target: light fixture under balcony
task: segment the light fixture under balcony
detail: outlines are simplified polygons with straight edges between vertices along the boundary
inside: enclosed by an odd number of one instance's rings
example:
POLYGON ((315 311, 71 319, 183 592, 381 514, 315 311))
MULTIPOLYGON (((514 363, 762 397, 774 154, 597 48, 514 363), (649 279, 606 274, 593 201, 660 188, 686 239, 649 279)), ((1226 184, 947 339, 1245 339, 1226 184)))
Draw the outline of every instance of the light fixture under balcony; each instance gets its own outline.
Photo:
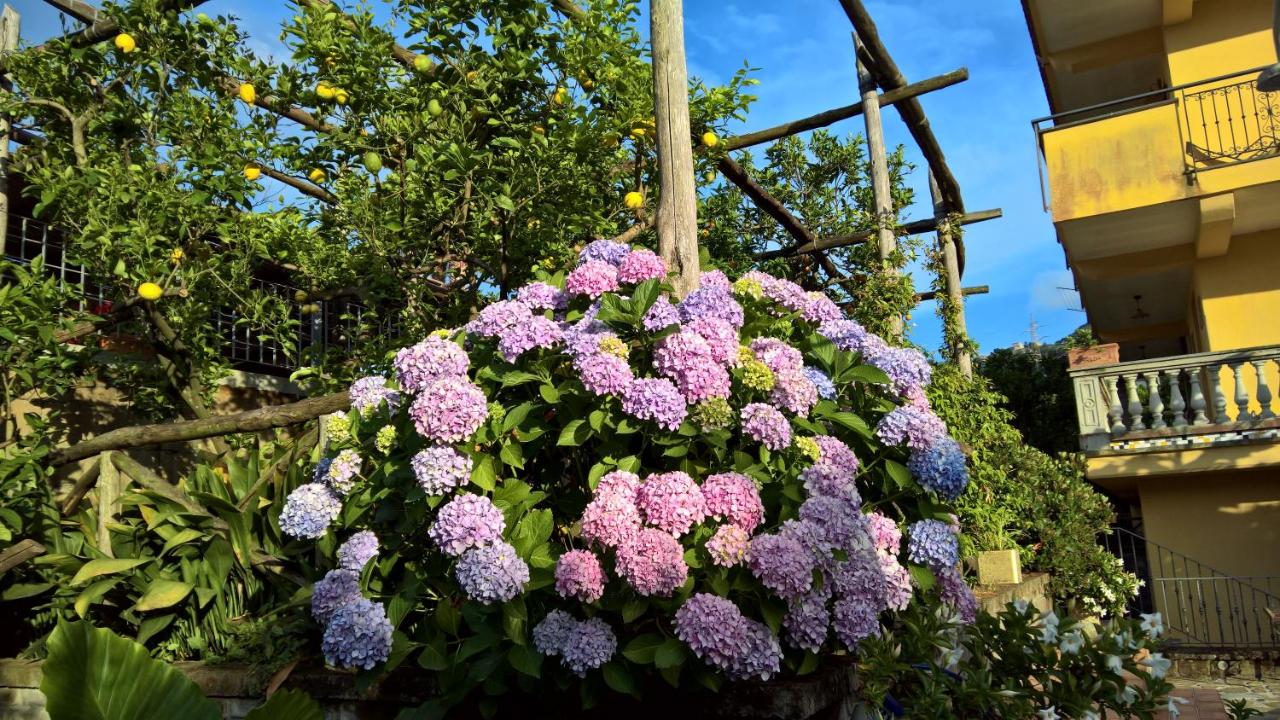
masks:
POLYGON ((1133 296, 1135 303, 1135 312, 1130 318, 1134 320, 1143 320, 1150 317, 1149 313, 1143 310, 1141 303, 1142 295, 1138 294, 1133 296))
MULTIPOLYGON (((1261 72, 1256 81, 1256 89, 1261 92, 1275 92, 1280 91, 1280 61, 1266 68, 1261 72)), ((1280 58, 1280 0, 1273 0, 1273 23, 1272 32, 1278 60, 1280 58)))

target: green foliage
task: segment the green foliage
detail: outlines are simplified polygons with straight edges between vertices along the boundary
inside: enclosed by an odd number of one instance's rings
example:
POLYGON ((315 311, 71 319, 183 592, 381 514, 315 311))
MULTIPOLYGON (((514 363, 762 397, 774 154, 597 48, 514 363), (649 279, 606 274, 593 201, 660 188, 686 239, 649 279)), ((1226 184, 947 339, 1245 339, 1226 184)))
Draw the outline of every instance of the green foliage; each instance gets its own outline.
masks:
MULTIPOLYGON (((64 622, 58 624, 49 639, 49 655, 42 667, 41 691, 46 698, 46 710, 52 720, 140 720, 148 718, 182 718, 186 720, 218 720, 222 715, 216 703, 204 697, 198 686, 176 669, 150 657, 142 645, 85 622, 64 622)), ((309 696, 299 691, 281 691, 246 716, 247 720, 323 720, 322 708, 309 696)))
POLYGON ((978 365, 979 371, 990 380, 994 390, 1004 398, 1004 405, 1012 414, 1011 422, 1029 444, 1050 455, 1078 451, 1078 432, 1073 387, 1067 372, 1066 346, 1056 344, 1013 349, 998 349, 983 358, 978 365))
POLYGON ((1226 708, 1228 716, 1231 720, 1247 720, 1250 718, 1259 716, 1263 713, 1256 708, 1250 707, 1247 700, 1243 699, 1226 700, 1226 708))
POLYGON ((1144 632, 1137 621, 1120 619, 1101 624, 1082 622, 1050 612, 1042 615, 1034 606, 1011 603, 999 614, 982 613, 972 626, 956 626, 926 610, 912 610, 902 632, 867 641, 866 659, 860 666, 864 697, 877 707, 891 697, 905 709, 905 718, 1029 718, 1053 708, 1049 717, 1077 718, 1110 716, 1148 718, 1174 704, 1167 696, 1173 687, 1165 677, 1167 662, 1158 652, 1140 660, 1146 653, 1157 649, 1155 634, 1144 632), (1139 680, 1128 684, 1123 672, 1139 680))

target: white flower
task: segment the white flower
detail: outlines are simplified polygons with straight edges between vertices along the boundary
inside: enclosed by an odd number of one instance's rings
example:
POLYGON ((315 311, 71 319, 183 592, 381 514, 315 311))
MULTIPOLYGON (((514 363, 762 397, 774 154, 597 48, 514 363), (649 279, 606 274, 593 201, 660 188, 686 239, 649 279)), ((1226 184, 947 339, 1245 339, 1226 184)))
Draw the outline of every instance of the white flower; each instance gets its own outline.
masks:
POLYGON ((1043 625, 1041 632, 1041 642, 1048 644, 1056 642, 1059 622, 1058 616, 1051 610, 1044 614, 1041 618, 1043 625))
POLYGON ((1171 666, 1171 660, 1164 658, 1161 653, 1153 653, 1139 662, 1141 664, 1148 667, 1153 677, 1157 679, 1163 678, 1167 673, 1171 666))
POLYGON ((964 648, 958 645, 948 650, 944 655, 946 669, 955 671, 963 657, 964 653, 964 648))
POLYGON ((1016 610, 1021 614, 1025 613, 1029 605, 1029 601, 1023 598, 1017 598, 1013 603, 1016 610))
POLYGON ((1073 629, 1062 636, 1060 642, 1059 647, 1062 652, 1069 655, 1078 653, 1084 643, 1084 636, 1079 630, 1073 629))
POLYGON ((1054 705, 1048 707, 1037 711, 1038 720, 1059 720, 1059 716, 1054 705))
POLYGON ((1131 705, 1137 698, 1137 692, 1130 686, 1126 685, 1117 695, 1117 702, 1126 706, 1131 705))
POLYGON ((1176 719, 1180 714, 1180 710, 1177 706, 1181 704, 1187 704, 1188 700, 1184 698, 1170 695, 1168 698, 1166 709, 1171 718, 1176 719))
POLYGON ((1118 675, 1123 671, 1123 662, 1121 657, 1116 655, 1108 655, 1105 659, 1105 663, 1109 670, 1118 675))
POLYGON ((1153 640, 1159 637, 1164 631, 1161 614, 1157 612, 1148 614, 1141 614, 1141 629, 1147 634, 1148 638, 1153 640))

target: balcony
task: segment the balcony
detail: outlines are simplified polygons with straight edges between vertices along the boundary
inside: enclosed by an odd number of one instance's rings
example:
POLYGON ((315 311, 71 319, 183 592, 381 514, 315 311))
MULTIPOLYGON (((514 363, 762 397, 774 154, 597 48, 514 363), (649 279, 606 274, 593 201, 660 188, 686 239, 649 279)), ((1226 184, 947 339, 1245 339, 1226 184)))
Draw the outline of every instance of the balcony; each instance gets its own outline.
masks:
POLYGON ((1255 68, 1060 113, 1032 121, 1043 156, 1041 177, 1046 209, 1052 211, 1055 223, 1144 207, 1280 180, 1280 167, 1247 168, 1248 163, 1280 157, 1280 93, 1258 91, 1253 82, 1262 68, 1255 68))
MULTIPOLYGON (((1280 345, 1241 350, 1201 353, 1070 369, 1074 388, 1081 448, 1092 457, 1209 449, 1280 442, 1280 422, 1273 408, 1273 390, 1280 367, 1280 345)), ((1188 471, 1217 468, 1180 465, 1176 467, 1188 471)))

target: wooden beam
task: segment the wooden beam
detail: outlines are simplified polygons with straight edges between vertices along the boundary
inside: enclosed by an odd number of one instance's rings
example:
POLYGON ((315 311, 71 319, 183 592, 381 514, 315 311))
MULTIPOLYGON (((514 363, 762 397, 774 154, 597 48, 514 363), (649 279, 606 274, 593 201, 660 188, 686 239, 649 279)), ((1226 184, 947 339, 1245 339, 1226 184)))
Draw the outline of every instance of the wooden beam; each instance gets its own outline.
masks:
MULTIPOLYGON (((899 269, 887 261, 897 250, 896 237, 893 226, 896 220, 896 210, 893 202, 881 115, 874 79, 862 59, 858 56, 856 63, 858 88, 862 99, 866 143, 876 223, 875 236, 879 261, 879 272, 893 279, 899 275, 899 269)), ((903 331, 904 319, 896 313, 887 319, 891 340, 901 337, 903 331)), ((857 57, 860 43, 857 33, 853 33, 853 46, 857 57)))
POLYGON ((815 244, 817 239, 785 206, 751 178, 741 166, 726 155, 718 162, 718 169, 724 176, 742 190, 745 195, 761 210, 778 222, 800 245, 815 244))
POLYGON ((697 194, 694 176, 688 97, 688 84, 683 22, 683 0, 650 0, 650 28, 656 144, 660 193, 656 215, 659 253, 676 275, 674 286, 676 297, 683 297, 698 287, 700 273, 697 234, 697 194))
MULTIPOLYGON (((875 236, 873 231, 862 232, 825 238, 789 248, 784 248, 762 252, 756 255, 756 259, 763 260, 786 256, 812 253, 862 243, 875 236)), ((912 221, 898 227, 897 232, 901 235, 912 235, 936 230, 938 226, 937 218, 928 218, 923 220, 912 221)), ((1002 217, 1002 209, 990 209, 963 214, 959 218, 959 224, 966 225, 1002 217)))
MULTIPOLYGON (((937 178, 943 197, 952 211, 964 213, 964 206, 958 182, 947 165, 944 155, 918 99, 910 98, 895 105, 902 119, 937 178)), ((903 87, 908 85, 879 36, 876 25, 860 0, 840 0, 841 5, 864 46, 869 60, 869 69, 885 92, 903 87)))
POLYGON ((38 542, 32 539, 23 539, 0 552, 0 575, 35 557, 46 553, 46 548, 38 542))
MULTIPOLYGON (((961 296, 967 296, 988 294, 990 289, 988 285, 970 286, 961 289, 961 296)), ((914 297, 917 303, 937 299, 937 291, 924 291, 926 292, 917 293, 914 297)))
MULTIPOLYGON (((863 102, 858 102, 761 130, 728 138, 723 143, 726 150, 736 150, 760 144, 810 130, 828 126, 836 122, 863 114, 863 102)), ((879 107, 892 105, 923 94, 957 84, 968 79, 967 68, 960 69, 877 95, 879 107)))
POLYGON ((60 11, 83 23, 91 25, 96 20, 97 10, 92 6, 79 0, 45 0, 46 3, 54 7, 60 11))
POLYGON ((949 211, 931 170, 928 177, 935 218, 938 224, 937 242, 942 255, 944 280, 947 296, 955 308, 954 326, 949 334, 944 318, 944 341, 949 345, 948 350, 964 377, 972 378, 972 360, 969 350, 969 339, 963 298, 965 294, 961 286, 961 270, 957 253, 957 244, 952 234, 948 221, 949 211))

